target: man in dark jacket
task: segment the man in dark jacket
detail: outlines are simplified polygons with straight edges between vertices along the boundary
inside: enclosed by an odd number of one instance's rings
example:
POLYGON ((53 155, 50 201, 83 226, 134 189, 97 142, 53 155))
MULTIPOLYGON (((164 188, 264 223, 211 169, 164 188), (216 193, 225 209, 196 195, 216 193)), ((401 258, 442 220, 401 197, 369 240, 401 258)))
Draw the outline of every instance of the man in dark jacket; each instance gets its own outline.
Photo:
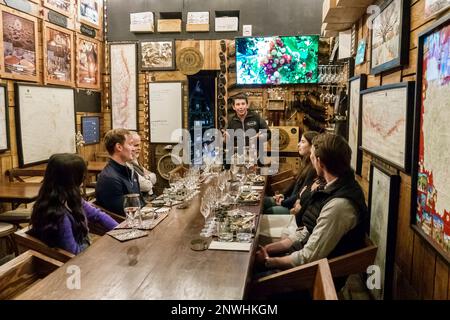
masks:
MULTIPOLYGON (((108 163, 99 175, 96 187, 96 194, 97 204, 104 208, 117 214, 124 215, 123 204, 124 195, 133 193, 140 194, 140 188, 137 174, 125 164, 133 159, 134 146, 131 133, 125 129, 114 129, 107 132, 104 139, 106 149, 110 155, 110 159, 108 163)), ((141 206, 145 203, 141 200, 141 206)))
POLYGON ((354 174, 350 166, 351 150, 346 141, 340 136, 329 134, 322 134, 314 138, 311 153, 311 160, 316 170, 317 174, 325 179, 327 183, 323 189, 319 189, 313 192, 307 202, 303 204, 300 213, 302 217, 302 225, 294 235, 261 248, 257 253, 257 262, 264 263, 267 269, 287 269, 324 258, 330 258, 350 252, 363 247, 368 215, 363 192, 361 188, 354 178, 354 174), (291 252, 290 255, 275 257, 271 255, 291 252))

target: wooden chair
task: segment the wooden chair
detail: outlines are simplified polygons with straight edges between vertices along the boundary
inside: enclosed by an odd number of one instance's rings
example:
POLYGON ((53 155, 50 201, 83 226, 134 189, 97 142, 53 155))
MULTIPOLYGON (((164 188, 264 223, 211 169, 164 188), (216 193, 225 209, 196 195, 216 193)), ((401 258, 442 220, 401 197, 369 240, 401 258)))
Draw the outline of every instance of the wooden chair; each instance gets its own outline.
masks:
POLYGON ((29 250, 10 261, 0 267, 0 300, 8 299, 12 299, 30 287, 36 282, 45 277, 52 272, 63 265, 63 263, 54 259, 48 257, 38 252, 31 250, 29 250))
MULTIPOLYGON (((112 212, 100 206, 94 202, 90 202, 90 204, 97 208, 101 210, 113 218, 116 222, 120 223, 124 221, 125 221, 125 217, 112 212)), ((107 232, 102 226, 98 224, 94 224, 89 222, 88 226, 89 228, 89 232, 98 235, 102 236, 103 235, 107 232)))
POLYGON ((65 250, 58 248, 52 248, 48 246, 43 242, 36 238, 28 234, 28 230, 29 232, 32 227, 28 226, 24 228, 15 232, 14 235, 14 239, 17 245, 19 252, 21 253, 31 249, 51 258, 60 261, 64 263, 74 257, 75 255, 65 250))
MULTIPOLYGON (((45 170, 41 169, 21 169, 13 168, 6 171, 6 175, 7 175, 10 182, 39 182, 37 181, 30 181, 26 178, 35 177, 43 177, 45 174, 45 170)), ((39 179, 42 180, 42 178, 39 179)))
POLYGON ((329 265, 327 259, 322 259, 313 262, 261 278, 255 281, 251 284, 250 295, 250 299, 267 299, 275 295, 299 292, 308 290, 313 300, 337 300, 337 294, 334 285, 329 265))
POLYGON ((108 161, 110 157, 109 153, 105 151, 94 152, 94 157, 95 161, 108 161))

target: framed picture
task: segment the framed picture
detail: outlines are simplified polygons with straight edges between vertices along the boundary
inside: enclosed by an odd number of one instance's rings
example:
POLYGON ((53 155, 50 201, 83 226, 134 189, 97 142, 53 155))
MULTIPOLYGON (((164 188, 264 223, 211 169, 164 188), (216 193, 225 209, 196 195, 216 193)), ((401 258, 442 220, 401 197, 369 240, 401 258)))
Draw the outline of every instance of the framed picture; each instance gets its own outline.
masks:
POLYGON ((73 32, 63 28, 44 22, 43 26, 44 34, 43 46, 44 48, 44 83, 63 85, 74 86, 74 80, 75 76, 74 67, 74 49, 73 32))
POLYGON ((430 243, 442 257, 450 263, 450 191, 448 187, 450 182, 450 174, 448 169, 450 144, 450 129, 448 125, 450 102, 450 15, 447 15, 418 36, 418 62, 416 94, 415 124, 414 131, 412 181, 411 212, 414 229, 430 243))
POLYGON ((396 237, 400 177, 397 175, 388 171, 372 161, 370 169, 369 202, 368 202, 370 217, 370 227, 369 236, 372 241, 378 248, 375 260, 374 265, 379 267, 381 272, 381 288, 372 290, 373 297, 380 300, 392 298, 393 272, 396 237))
POLYGON ((39 81, 38 28, 38 19, 10 8, 3 6, 1 7, 0 32, 2 41, 0 41, 0 51, 3 56, 0 68, 0 76, 6 78, 29 81, 39 81))
POLYGON ((413 107, 414 103, 414 81, 400 83, 367 89, 361 92, 361 123, 362 127, 361 142, 361 148, 374 156, 379 158, 391 165, 407 173, 410 171, 410 157, 413 107))
POLYGON ((73 14, 74 4, 74 0, 44 0, 43 2, 43 6, 57 12, 70 18, 73 14))
POLYGON ((56 153, 76 153, 75 140, 76 129, 75 124, 74 95, 74 89, 66 87, 44 86, 22 83, 15 83, 16 113, 16 133, 18 145, 19 162, 20 166, 30 165, 42 163, 48 160, 50 156, 56 153))
POLYGON ((367 40, 363 39, 358 42, 357 52, 355 60, 355 65, 359 65, 363 63, 365 60, 366 42, 366 41, 367 40))
POLYGON ((103 12, 103 0, 78 0, 78 22, 88 25, 97 29, 101 28, 101 20, 103 12))
POLYGON ((6 84, 0 84, 0 152, 3 152, 9 150, 9 124, 8 105, 7 88, 6 84))
POLYGON ((426 19, 438 14, 450 7, 450 0, 425 0, 425 17, 426 19))
POLYGON ((366 89, 367 83, 367 77, 364 73, 359 76, 349 79, 349 98, 348 121, 348 142, 351 149, 352 150, 351 165, 356 174, 361 175, 362 161, 362 152, 359 148, 361 141, 361 106, 360 91, 366 89))
POLYGON ((373 27, 371 33, 371 54, 370 69, 371 74, 376 74, 404 65, 408 64, 409 47, 410 17, 410 9, 408 0, 391 0, 382 7, 380 13, 374 17, 372 23, 373 27))
POLYGON ((175 70, 175 44, 174 40, 156 40, 154 41, 144 41, 140 42, 140 70, 144 71, 159 70, 175 70))
POLYGON ((76 83, 78 87, 88 88, 93 89, 100 89, 100 71, 99 64, 101 60, 100 57, 100 43, 94 39, 77 34, 77 45, 76 49, 77 53, 77 59, 76 63, 77 67, 77 81, 76 83))
POLYGON ((100 117, 98 116, 82 116, 81 119, 81 129, 83 137, 84 142, 85 140, 85 145, 99 144, 100 140, 100 117))
POLYGON ((110 90, 112 117, 112 128, 124 128, 137 131, 138 116, 137 99, 137 60, 136 43, 111 43, 109 47, 111 67, 111 79, 110 90))

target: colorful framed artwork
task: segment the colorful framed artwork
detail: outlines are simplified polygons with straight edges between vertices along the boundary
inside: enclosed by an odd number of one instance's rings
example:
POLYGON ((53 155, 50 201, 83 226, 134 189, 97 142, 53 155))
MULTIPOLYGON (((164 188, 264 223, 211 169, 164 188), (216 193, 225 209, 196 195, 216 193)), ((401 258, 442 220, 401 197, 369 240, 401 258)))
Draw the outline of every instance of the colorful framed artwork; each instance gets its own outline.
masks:
POLYGON ((349 98, 348 121, 348 142, 351 149, 352 150, 351 165, 356 174, 361 175, 362 161, 362 152, 359 147, 361 142, 361 103, 360 94, 361 90, 365 90, 367 85, 367 77, 364 73, 359 76, 349 79, 349 98))
POLYGON ((8 105, 7 88, 6 84, 0 84, 0 152, 3 152, 9 150, 9 124, 8 105))
POLYGON ((450 118, 450 15, 447 15, 418 36, 418 50, 415 123, 413 150, 412 189, 411 204, 413 227, 424 239, 432 245, 440 255, 450 263, 450 191, 448 187, 450 182, 450 174, 448 168, 450 157, 448 150, 450 150, 450 129, 448 125, 450 118))
POLYGON ((74 8, 74 0, 44 0, 43 2, 43 6, 59 13, 68 17, 72 17, 74 8))
POLYGON ((156 40, 154 41, 144 41, 140 42, 140 70, 144 71, 161 70, 175 70, 175 44, 174 40, 156 40))
POLYGON ((0 76, 6 78, 17 80, 34 81, 39 81, 39 73, 38 34, 38 19, 10 8, 1 6, 0 33, 2 41, 0 41, 0 51, 3 57, 0 68, 0 76))
POLYGON ((425 18, 427 19, 436 15, 443 12, 445 10, 450 7, 450 0, 425 0, 425 18))
POLYGON ((81 130, 83 137, 84 142, 85 140, 85 145, 89 145, 96 144, 100 143, 100 117, 98 116, 82 116, 81 119, 81 130))
POLYGON ((364 39, 363 39, 358 42, 357 52, 355 60, 355 65, 359 65, 363 63, 364 63, 365 59, 366 44, 366 40, 364 39))
POLYGON ((78 0, 78 21, 89 26, 99 29, 101 28, 101 23, 103 8, 103 0, 78 0))
POLYGON ((410 10, 409 1, 405 0, 391 0, 382 7, 380 13, 373 18, 371 34, 371 53, 370 70, 371 74, 377 74, 404 65, 408 64, 409 46, 409 40, 410 10))
POLYGON ((137 131, 138 127, 137 88, 137 60, 136 43, 111 43, 109 48, 111 67, 111 79, 110 90, 112 117, 112 128, 124 128, 137 131))
POLYGON ((44 83, 63 85, 74 86, 74 80, 75 76, 74 67, 74 36, 72 31, 44 22, 43 27, 44 38, 43 42, 44 52, 44 83))
POLYGON ((381 288, 377 289, 372 289, 372 294, 377 300, 392 299, 393 275, 393 269, 394 265, 397 222, 400 176, 387 170, 382 166, 372 161, 370 169, 370 179, 368 204, 370 216, 370 225, 369 236, 372 241, 378 248, 376 257, 373 265, 380 267, 381 279, 381 288))
POLYGON ((76 50, 77 52, 77 79, 76 83, 78 87, 93 89, 100 89, 100 71, 99 64, 101 60, 100 57, 100 43, 97 41, 91 38, 79 35, 78 34, 76 38, 77 44, 76 50))
POLYGON ((412 124, 412 118, 414 102, 414 81, 413 81, 377 87, 361 91, 361 148, 365 151, 395 167, 407 173, 410 171, 410 155, 412 124))

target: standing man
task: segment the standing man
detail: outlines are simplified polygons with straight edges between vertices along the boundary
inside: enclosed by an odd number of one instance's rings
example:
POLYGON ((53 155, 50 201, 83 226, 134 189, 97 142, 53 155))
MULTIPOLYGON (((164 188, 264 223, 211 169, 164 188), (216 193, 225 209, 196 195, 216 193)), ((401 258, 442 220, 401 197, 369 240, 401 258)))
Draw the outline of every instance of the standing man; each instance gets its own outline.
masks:
POLYGON ((302 226, 297 230, 296 234, 277 242, 272 243, 260 248, 257 253, 257 261, 264 264, 267 269, 287 269, 324 258, 332 258, 358 249, 364 246, 364 240, 368 215, 363 192, 360 186, 355 180, 354 173, 350 166, 351 149, 343 137, 332 134, 321 134, 314 138, 310 157, 313 165, 318 175, 326 180, 326 186, 321 190, 317 189, 302 206, 299 213, 302 217, 302 226), (275 256, 284 253, 291 253, 285 256, 275 256))
MULTIPOLYGON (((133 160, 134 145, 131 133, 125 129, 112 129, 106 133, 104 140, 105 146, 110 156, 109 162, 98 176, 98 180, 96 186, 96 197, 98 205, 112 212, 120 215, 124 215, 123 205, 124 195, 133 193, 140 194, 140 188, 137 174, 127 166, 127 163, 133 160)), ((141 205, 145 204, 141 199, 141 205)))

